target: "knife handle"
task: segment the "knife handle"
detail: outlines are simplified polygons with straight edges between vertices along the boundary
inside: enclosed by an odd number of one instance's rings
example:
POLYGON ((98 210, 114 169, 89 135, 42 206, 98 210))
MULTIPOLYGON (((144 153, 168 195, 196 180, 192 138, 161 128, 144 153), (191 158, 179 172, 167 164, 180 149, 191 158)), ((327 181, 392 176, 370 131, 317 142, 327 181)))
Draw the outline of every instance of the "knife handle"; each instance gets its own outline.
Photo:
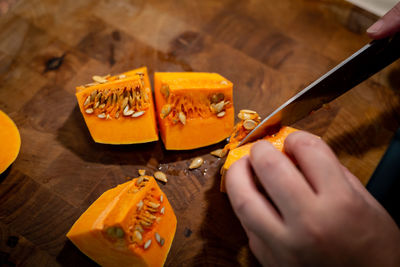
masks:
POLYGON ((389 213, 400 228, 400 127, 395 134, 389 146, 366 186, 367 189, 389 213))

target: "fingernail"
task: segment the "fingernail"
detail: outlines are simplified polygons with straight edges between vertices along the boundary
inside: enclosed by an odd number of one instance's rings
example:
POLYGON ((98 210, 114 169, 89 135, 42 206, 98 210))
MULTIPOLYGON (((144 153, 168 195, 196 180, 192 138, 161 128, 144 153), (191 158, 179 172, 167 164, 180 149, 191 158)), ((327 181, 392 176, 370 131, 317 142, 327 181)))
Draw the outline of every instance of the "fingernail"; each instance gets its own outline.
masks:
POLYGON ((382 27, 384 23, 383 20, 379 19, 381 20, 379 20, 370 27, 367 29, 367 33, 377 33, 382 27))

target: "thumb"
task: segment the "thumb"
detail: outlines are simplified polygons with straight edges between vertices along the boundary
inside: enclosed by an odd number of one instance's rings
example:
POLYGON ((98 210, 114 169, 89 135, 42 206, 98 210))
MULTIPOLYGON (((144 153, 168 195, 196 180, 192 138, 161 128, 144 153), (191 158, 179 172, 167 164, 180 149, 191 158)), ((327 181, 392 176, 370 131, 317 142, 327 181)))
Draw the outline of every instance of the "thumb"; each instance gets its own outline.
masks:
POLYGON ((379 39, 384 38, 390 36, 399 31, 400 31, 400 2, 397 4, 381 18, 376 22, 369 28, 367 29, 367 33, 370 38, 375 39, 379 39))

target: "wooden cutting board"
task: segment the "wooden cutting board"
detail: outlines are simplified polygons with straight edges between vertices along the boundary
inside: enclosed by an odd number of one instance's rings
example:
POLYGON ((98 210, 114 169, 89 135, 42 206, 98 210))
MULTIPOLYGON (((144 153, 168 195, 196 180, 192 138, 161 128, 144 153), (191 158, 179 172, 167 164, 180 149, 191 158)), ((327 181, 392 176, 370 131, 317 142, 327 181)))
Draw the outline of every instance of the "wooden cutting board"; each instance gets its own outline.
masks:
MULTIPOLYGON (((290 0, 270 1, 204 0, 200 1, 90 0, 73 1, 45 0, 8 0, 0 2, 0 109, 6 112, 16 123, 21 133, 22 145, 19 157, 0 179, 0 260, 4 266, 90 266, 95 264, 66 239, 65 234, 82 212, 104 191, 125 181, 127 176, 136 176, 140 167, 152 172, 160 169, 169 175, 169 183, 161 186, 172 204, 178 219, 176 236, 165 266, 217 265, 221 266, 258 265, 249 250, 246 237, 230 206, 227 196, 219 192, 221 160, 209 155, 210 151, 222 147, 223 143, 191 151, 165 151, 161 142, 140 145, 120 146, 101 145, 93 142, 78 109, 74 94, 75 86, 89 82, 93 75, 114 74, 147 65, 151 75, 156 71, 196 71, 217 72, 234 82, 234 105, 236 110, 247 108, 266 114, 369 41, 364 31, 377 18, 343 1, 308 1, 290 0), (189 172, 188 166, 192 158, 202 155, 207 163, 200 168, 189 172)), ((365 183, 378 163, 399 123, 400 65, 395 63, 326 107, 295 125, 319 135, 332 146, 343 164, 365 183)))

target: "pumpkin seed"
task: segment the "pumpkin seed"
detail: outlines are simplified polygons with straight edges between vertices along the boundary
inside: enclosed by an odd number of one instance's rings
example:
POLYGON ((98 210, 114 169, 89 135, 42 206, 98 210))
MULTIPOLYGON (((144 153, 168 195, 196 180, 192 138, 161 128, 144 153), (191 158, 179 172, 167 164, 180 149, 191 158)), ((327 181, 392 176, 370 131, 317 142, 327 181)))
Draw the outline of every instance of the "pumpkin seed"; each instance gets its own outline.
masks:
POLYGON ((151 207, 155 209, 159 208, 160 204, 159 203, 155 203, 150 201, 145 205, 149 205, 147 206, 151 207))
POLYGON ((150 246, 152 241, 150 238, 149 240, 145 242, 144 247, 144 249, 148 249, 150 246))
POLYGON ((115 115, 115 119, 116 117, 118 120, 119 116, 119 111, 117 111, 115 115))
POLYGON ((136 207, 137 205, 137 210, 140 211, 142 209, 143 205, 144 204, 142 200, 141 200, 137 203, 136 207))
POLYGON ((184 113, 183 112, 179 112, 178 117, 181 123, 184 125, 186 124, 186 117, 184 113))
POLYGON ((105 113, 100 113, 102 114, 98 114, 98 118, 102 119, 106 118, 106 117, 105 113))
POLYGON ((97 103, 96 101, 93 108, 95 108, 96 109, 99 105, 100 104, 98 100, 97 103))
POLYGON ((158 180, 166 183, 167 182, 167 178, 166 174, 160 171, 158 171, 154 173, 154 178, 158 180))
POLYGON ((163 84, 160 89, 160 91, 166 100, 167 98, 168 100, 168 98, 170 94, 169 86, 165 84, 163 84))
POLYGON ((152 225, 152 223, 141 220, 140 223, 142 225, 145 227, 148 227, 152 225))
POLYGON ((225 97, 223 93, 215 93, 217 94, 213 94, 211 98, 211 102, 215 104, 225 99, 223 98, 225 97))
POLYGON ((198 168, 202 165, 204 161, 203 158, 199 157, 196 157, 191 163, 189 167, 189 169, 194 169, 198 168))
POLYGON ((108 80, 100 76, 96 75, 92 77, 93 81, 100 83, 104 83, 108 82, 108 80))
POLYGON ((228 82, 224 80, 219 83, 222 85, 228 85, 228 82))
POLYGON ((133 118, 138 117, 139 117, 143 115, 145 112, 146 111, 137 111, 139 112, 134 112, 131 117, 135 117, 133 118))
POLYGON ((161 204, 163 201, 163 195, 160 195, 160 199, 159 197, 161 204))
POLYGON ((110 115, 108 113, 106 116, 106 120, 110 119, 110 115))
POLYGON ((251 119, 251 115, 248 113, 239 113, 238 116, 239 119, 244 120, 251 119))
POLYGON ((143 176, 144 175, 146 174, 146 170, 142 169, 139 169, 138 171, 139 175, 143 176))
POLYGON ((101 109, 105 108, 105 104, 103 104, 105 103, 101 104, 97 107, 101 109))
POLYGON ((91 114, 95 111, 91 108, 89 108, 85 110, 85 113, 90 114, 91 114))
POLYGON ((145 215, 146 217, 152 220, 155 220, 156 218, 157 217, 153 215, 148 212, 146 212, 145 215))
POLYGON ((90 102, 90 96, 88 96, 85 101, 84 104, 84 106, 88 105, 90 102))
POLYGON ((97 90, 95 90, 91 92, 90 96, 90 100, 91 102, 94 101, 97 94, 97 90))
POLYGON ((172 105, 168 104, 166 104, 162 107, 161 114, 161 118, 163 119, 169 115, 172 109, 172 105))
POLYGON ((145 232, 144 231, 142 227, 138 224, 139 225, 135 225, 135 230, 139 231, 141 233, 145 232))
POLYGON ((122 74, 118 76, 118 79, 123 79, 127 77, 126 75, 122 74))
POLYGON ((252 110, 244 109, 243 109, 239 111, 241 112, 240 113, 256 114, 258 113, 252 110))
POLYGON ((136 184, 138 187, 143 181, 143 176, 141 176, 137 179, 136 184))
POLYGON ((220 117, 224 117, 226 113, 224 112, 226 111, 221 111, 223 112, 219 112, 217 115, 217 117, 222 118, 220 117))
POLYGON ((161 246, 163 246, 165 242, 165 239, 163 238, 161 238, 160 243, 161 246))
POLYGON ((243 126, 246 130, 250 130, 254 129, 257 125, 258 124, 254 121, 250 119, 248 119, 243 122, 243 126))
POLYGON ((211 155, 221 158, 225 156, 226 156, 227 152, 227 150, 222 149, 218 149, 213 151, 212 150, 211 155))
POLYGON ((136 239, 140 241, 142 241, 142 234, 137 230, 135 230, 134 233, 136 239))
POLYGON ((154 233, 156 241, 159 243, 161 242, 161 237, 156 231, 155 234, 154 233))
POLYGON ((123 111, 123 115, 126 116, 131 116, 134 112, 134 111, 129 109, 129 105, 128 107, 127 105, 123 111))
POLYGON ((122 102, 121 107, 122 111, 123 110, 127 107, 129 99, 128 97, 125 97, 122 102))
POLYGON ((162 207, 160 211, 161 214, 164 214, 165 212, 165 207, 162 207))

